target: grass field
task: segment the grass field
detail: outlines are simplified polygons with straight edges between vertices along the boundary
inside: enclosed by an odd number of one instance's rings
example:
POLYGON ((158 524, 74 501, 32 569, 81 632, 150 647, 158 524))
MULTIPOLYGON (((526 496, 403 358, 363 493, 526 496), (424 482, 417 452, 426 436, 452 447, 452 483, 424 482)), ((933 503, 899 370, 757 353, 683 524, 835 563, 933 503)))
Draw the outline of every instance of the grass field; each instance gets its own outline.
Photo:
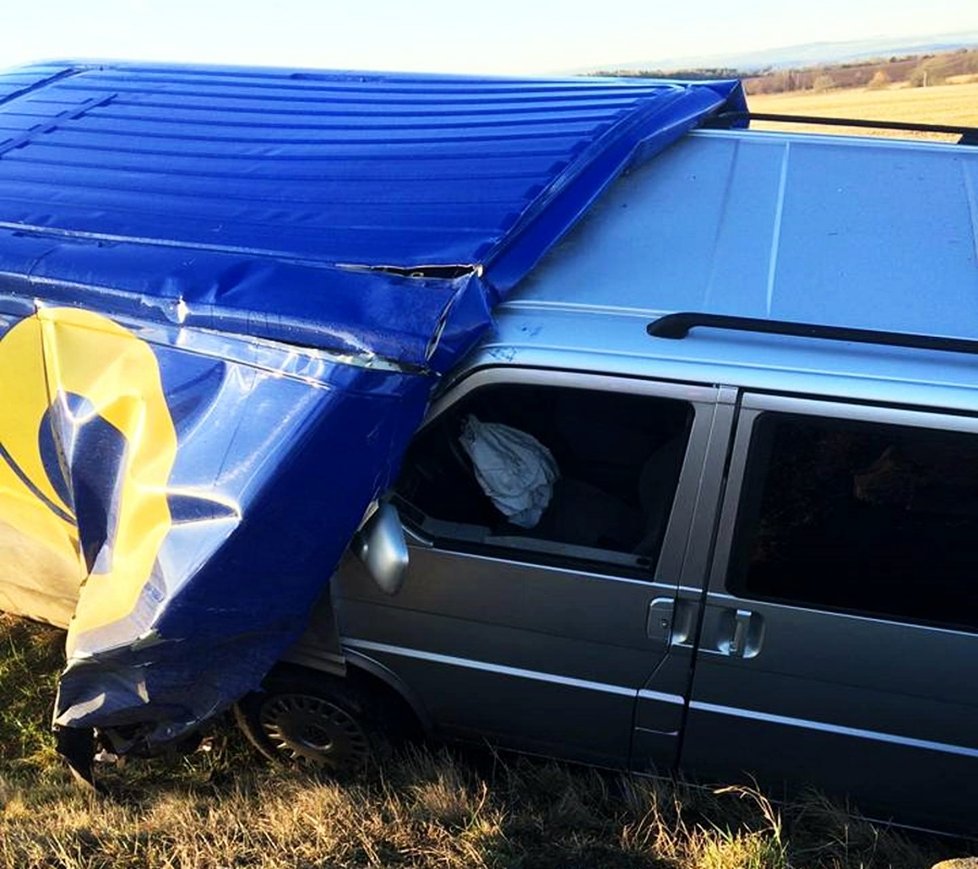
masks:
POLYGON ((818 794, 777 809, 755 790, 712 790, 482 752, 462 756, 437 747, 405 748, 360 781, 341 783, 269 767, 256 761, 233 730, 219 726, 205 745, 211 749, 180 759, 141 761, 99 769, 107 793, 97 797, 76 789, 54 754, 46 723, 61 655, 61 633, 0 615, 0 866, 4 869, 101 869, 239 867, 518 867, 522 869, 845 869, 876 867, 925 868, 938 860, 974 851, 966 843, 919 838, 851 819, 818 794))
MULTIPOLYGON (((834 117, 960 125, 978 127, 978 82, 922 88, 894 87, 877 90, 864 89, 832 90, 821 92, 808 91, 749 96, 748 103, 753 112, 817 115, 834 117)), ((758 129, 790 129, 809 132, 867 134, 868 131, 845 128, 774 124, 755 122, 751 126, 758 129)), ((870 134, 920 138, 922 133, 875 133, 870 134)))

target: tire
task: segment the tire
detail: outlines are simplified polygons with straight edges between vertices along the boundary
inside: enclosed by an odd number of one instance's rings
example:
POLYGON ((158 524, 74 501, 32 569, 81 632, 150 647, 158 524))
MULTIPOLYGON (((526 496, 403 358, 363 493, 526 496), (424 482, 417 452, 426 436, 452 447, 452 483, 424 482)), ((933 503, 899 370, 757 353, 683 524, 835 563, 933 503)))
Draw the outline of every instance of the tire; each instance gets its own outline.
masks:
POLYGON ((344 776, 362 772, 375 757, 376 741, 375 732, 365 699, 342 680, 322 674, 312 674, 305 676, 269 677, 262 690, 248 695, 236 704, 234 709, 236 721, 248 739, 260 753, 274 762, 344 776))

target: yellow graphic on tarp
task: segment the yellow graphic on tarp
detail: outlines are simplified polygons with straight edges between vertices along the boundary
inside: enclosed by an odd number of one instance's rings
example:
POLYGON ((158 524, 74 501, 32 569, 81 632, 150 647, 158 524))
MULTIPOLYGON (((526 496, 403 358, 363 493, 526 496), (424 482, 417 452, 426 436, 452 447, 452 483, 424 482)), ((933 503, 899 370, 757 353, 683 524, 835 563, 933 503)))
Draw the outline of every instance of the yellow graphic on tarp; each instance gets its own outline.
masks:
POLYGON ((157 360, 148 344, 106 317, 78 309, 46 308, 18 323, 0 338, 0 608, 65 626, 69 624, 69 652, 75 636, 130 615, 151 572, 171 522, 166 489, 177 451, 177 437, 164 397, 157 360), (118 468, 104 468, 119 477, 104 489, 113 493, 113 504, 105 506, 114 518, 107 572, 87 574, 77 519, 72 504, 65 503, 51 479, 59 475, 70 480, 69 463, 97 460, 92 456, 59 454, 60 469, 46 468, 41 450, 41 427, 51 423, 47 413, 56 402, 66 402, 69 394, 85 399, 85 416, 97 414, 124 438, 125 450, 118 468))

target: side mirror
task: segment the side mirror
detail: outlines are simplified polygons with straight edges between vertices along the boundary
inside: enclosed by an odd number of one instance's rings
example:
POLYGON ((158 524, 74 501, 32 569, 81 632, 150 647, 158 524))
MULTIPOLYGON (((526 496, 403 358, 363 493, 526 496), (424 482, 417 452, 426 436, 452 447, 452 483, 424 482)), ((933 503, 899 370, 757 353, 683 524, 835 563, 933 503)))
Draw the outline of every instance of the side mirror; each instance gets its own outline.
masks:
POLYGON ((355 546, 356 554, 381 590, 390 595, 396 595, 402 586, 409 559, 408 548, 397 509, 392 504, 383 503, 364 525, 359 534, 355 546))

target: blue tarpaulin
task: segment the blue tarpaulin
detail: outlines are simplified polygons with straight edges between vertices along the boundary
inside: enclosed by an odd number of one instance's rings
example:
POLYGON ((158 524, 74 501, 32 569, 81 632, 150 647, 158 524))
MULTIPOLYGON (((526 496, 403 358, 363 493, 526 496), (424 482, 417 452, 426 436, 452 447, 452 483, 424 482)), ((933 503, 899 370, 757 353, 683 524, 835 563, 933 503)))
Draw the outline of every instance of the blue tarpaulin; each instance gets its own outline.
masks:
POLYGON ((68 626, 68 655, 54 718, 60 726, 115 728, 144 748, 179 737, 256 685, 303 629, 307 615, 369 506, 390 485, 433 386, 491 323, 491 311, 622 171, 660 151, 713 112, 745 109, 740 84, 589 78, 547 80, 135 65, 46 64, 0 74, 0 608, 68 626))

